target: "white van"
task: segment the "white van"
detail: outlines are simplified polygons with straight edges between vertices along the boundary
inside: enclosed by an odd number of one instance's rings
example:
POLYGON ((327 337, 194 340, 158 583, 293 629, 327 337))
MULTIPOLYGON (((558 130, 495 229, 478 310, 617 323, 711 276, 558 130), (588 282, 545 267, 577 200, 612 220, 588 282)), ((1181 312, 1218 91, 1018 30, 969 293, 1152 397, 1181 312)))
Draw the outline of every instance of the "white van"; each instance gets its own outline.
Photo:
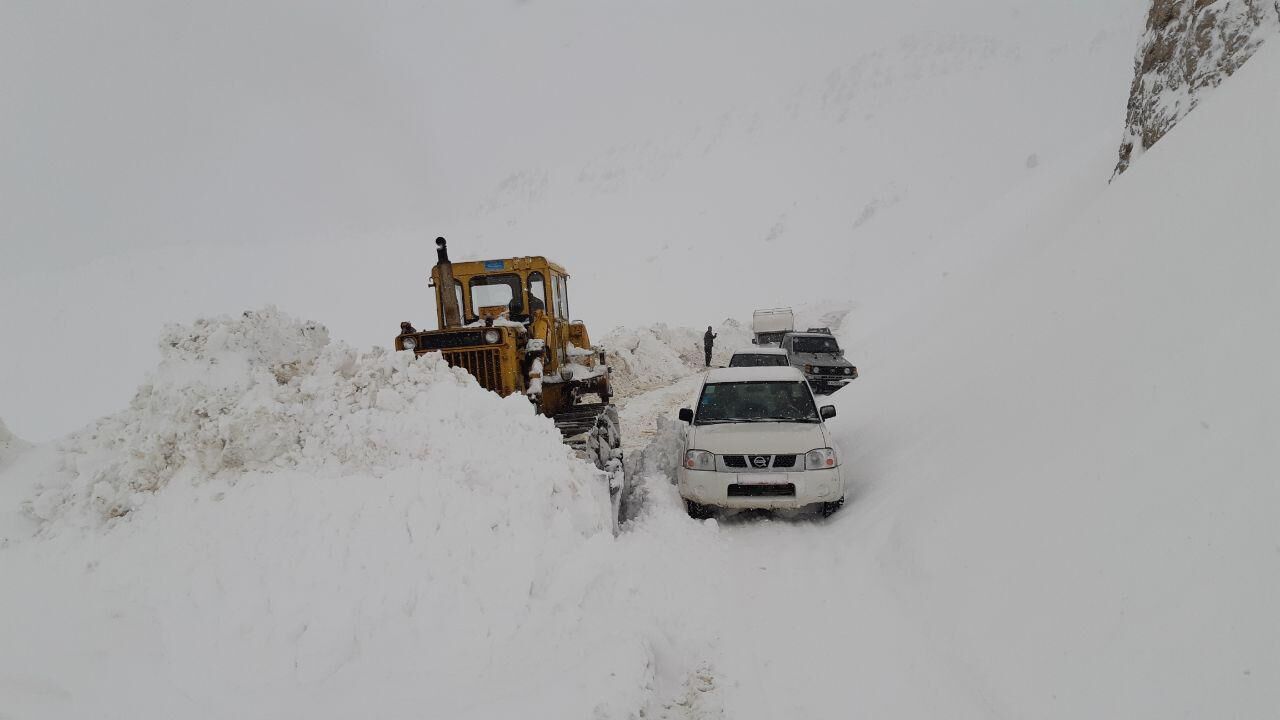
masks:
POLYGON ((710 517, 717 508, 743 509, 750 508, 780 509, 814 506, 828 516, 843 504, 847 488, 834 444, 824 421, 836 415, 834 406, 819 407, 802 373, 791 367, 743 367, 712 370, 704 379, 696 409, 681 409, 680 418, 689 424, 681 466, 677 470, 678 489, 692 518, 710 517))
POLYGON ((777 346, 785 333, 794 331, 794 314, 791 308, 756 309, 753 314, 753 322, 752 329, 754 336, 753 343, 763 346, 777 346))

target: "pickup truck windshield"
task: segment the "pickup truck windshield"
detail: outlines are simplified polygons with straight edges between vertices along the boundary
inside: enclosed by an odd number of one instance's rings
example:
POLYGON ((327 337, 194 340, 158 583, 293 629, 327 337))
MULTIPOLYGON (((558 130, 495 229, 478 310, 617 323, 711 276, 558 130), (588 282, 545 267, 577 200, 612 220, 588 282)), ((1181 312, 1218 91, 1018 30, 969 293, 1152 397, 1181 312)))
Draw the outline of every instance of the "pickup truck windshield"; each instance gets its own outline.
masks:
POLYGON ((786 366, 789 364, 786 356, 779 354, 745 353, 740 353, 735 355, 730 359, 729 367, 753 367, 786 366))
POLYGON ((798 353, 836 353, 840 351, 837 341, 831 337, 795 337, 793 340, 793 350, 798 353))
POLYGON ((698 425, 741 422, 820 422, 817 409, 806 383, 795 381, 763 381, 708 384, 704 387, 699 401, 694 423, 698 425))

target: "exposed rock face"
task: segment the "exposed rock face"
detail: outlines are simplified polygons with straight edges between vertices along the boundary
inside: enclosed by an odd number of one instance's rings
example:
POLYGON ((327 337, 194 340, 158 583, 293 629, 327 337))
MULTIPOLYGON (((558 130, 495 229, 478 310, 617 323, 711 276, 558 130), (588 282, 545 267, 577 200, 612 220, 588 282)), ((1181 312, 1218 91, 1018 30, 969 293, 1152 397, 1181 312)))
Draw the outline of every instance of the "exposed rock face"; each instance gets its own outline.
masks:
POLYGON ((1116 174, 1124 172, 1133 160, 1163 137, 1178 121, 1195 107, 1205 89, 1215 87, 1250 58, 1265 39, 1280 32, 1280 0, 1152 0, 1145 30, 1135 62, 1135 73, 1128 105, 1126 131, 1120 148, 1116 174))

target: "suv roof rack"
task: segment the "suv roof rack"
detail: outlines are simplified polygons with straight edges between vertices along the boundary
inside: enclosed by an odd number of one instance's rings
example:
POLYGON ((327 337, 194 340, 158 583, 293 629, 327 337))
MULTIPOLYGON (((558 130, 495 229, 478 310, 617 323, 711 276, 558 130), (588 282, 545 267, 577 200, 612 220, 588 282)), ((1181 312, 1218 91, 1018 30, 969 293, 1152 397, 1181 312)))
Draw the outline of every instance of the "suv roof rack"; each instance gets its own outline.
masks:
POLYGON ((812 327, 807 330, 807 332, 812 333, 816 333, 830 335, 834 335, 829 327, 812 327))

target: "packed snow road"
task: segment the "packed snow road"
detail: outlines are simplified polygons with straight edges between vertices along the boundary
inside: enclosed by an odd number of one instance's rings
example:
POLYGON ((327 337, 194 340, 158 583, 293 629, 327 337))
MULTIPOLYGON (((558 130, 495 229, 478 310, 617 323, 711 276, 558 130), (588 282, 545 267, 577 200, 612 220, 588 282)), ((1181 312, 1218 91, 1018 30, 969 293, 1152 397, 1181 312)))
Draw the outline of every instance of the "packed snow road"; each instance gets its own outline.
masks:
MULTIPOLYGON (((953 704, 958 687, 937 679, 959 677, 950 660, 934 662, 928 629, 913 619, 912 606, 882 569, 893 560, 892 539, 876 518, 886 512, 871 482, 860 476, 852 487, 851 505, 828 520, 811 513, 728 513, 708 522, 689 519, 673 482, 683 425, 673 421, 679 408, 692 406, 705 373, 696 372, 670 385, 624 400, 620 413, 631 434, 649 438, 649 445, 630 454, 633 477, 644 496, 643 508, 618 540, 617 573, 636 573, 646 598, 638 604, 661 617, 663 643, 654 647, 655 677, 645 716, 675 718, 731 718, 837 717, 856 706, 871 717, 928 715, 946 696, 951 717, 989 717, 988 708, 975 696, 969 706, 953 704)), ((838 431, 839 418, 829 422, 838 431)))

